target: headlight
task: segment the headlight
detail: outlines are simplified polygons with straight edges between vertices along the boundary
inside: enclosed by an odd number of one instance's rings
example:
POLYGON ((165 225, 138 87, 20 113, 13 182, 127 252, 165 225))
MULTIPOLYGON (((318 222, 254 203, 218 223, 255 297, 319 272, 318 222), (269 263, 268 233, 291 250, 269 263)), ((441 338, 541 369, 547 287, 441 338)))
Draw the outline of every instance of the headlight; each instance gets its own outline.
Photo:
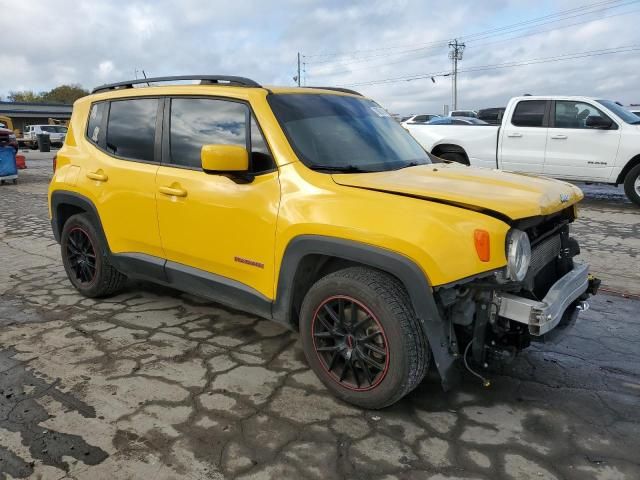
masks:
POLYGON ((513 281, 522 281, 526 276, 531 260, 531 248, 527 233, 517 229, 513 229, 508 233, 506 246, 507 256, 507 277, 513 281))

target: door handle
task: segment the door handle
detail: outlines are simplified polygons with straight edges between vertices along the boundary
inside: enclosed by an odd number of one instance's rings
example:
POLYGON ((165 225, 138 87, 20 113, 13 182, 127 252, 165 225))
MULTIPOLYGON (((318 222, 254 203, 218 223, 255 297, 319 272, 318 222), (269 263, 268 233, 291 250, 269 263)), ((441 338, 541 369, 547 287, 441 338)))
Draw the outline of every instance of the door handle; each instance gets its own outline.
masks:
POLYGON ((187 191, 181 188, 176 188, 167 186, 163 186, 158 188, 160 189, 159 190, 162 194, 170 196, 185 197, 187 196, 187 191))
POLYGON ((521 133, 517 132, 511 132, 513 133, 508 133, 507 136, 510 137, 515 138, 519 138, 523 136, 521 133))
POLYGON ((566 139, 569 137, 566 135, 558 134, 557 135, 553 135, 552 134, 551 139, 566 139))
POLYGON ((108 176, 100 169, 95 172, 87 172, 86 177, 92 180, 93 180, 101 182, 105 182, 108 180, 108 176))

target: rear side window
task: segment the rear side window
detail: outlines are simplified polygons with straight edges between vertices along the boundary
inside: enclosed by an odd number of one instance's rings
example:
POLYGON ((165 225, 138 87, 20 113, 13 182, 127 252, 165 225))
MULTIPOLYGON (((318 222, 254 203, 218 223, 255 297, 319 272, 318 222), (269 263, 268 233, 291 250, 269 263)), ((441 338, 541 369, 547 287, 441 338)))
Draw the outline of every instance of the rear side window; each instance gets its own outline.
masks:
POLYGON ((527 127, 543 127, 546 105, 546 100, 530 100, 528 101, 520 101, 515 108, 511 122, 514 126, 527 127))
POLYGON ((105 101, 100 103, 96 103, 92 105, 90 110, 89 117, 87 125, 87 136, 93 144, 98 144, 99 142, 104 111, 106 110, 106 105, 105 101))
POLYGON ((154 161, 154 153, 155 133, 158 99, 144 99, 111 101, 107 126, 106 143, 107 151, 112 154, 129 159, 145 161, 154 161))

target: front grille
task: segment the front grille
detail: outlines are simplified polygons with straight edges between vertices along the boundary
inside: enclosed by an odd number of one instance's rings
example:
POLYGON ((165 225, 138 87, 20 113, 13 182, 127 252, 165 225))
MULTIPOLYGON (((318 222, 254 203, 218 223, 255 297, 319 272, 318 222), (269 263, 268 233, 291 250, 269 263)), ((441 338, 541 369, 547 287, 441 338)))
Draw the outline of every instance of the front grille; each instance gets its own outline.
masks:
POLYGON ((556 258, 561 253, 561 237, 559 233, 544 240, 532 249, 532 255, 528 275, 534 276, 545 266, 556 258))

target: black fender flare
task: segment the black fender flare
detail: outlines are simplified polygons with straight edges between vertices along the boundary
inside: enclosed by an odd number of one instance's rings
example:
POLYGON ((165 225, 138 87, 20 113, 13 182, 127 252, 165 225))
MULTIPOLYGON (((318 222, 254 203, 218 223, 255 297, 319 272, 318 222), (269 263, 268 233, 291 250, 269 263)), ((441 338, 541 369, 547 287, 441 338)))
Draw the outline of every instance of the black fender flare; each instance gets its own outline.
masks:
POLYGON ((59 243, 62 230, 64 226, 62 219, 59 216, 60 208, 66 205, 78 208, 88 214, 97 231, 102 238, 105 249, 104 255, 111 255, 106 236, 96 207, 92 201, 85 196, 72 191, 62 190, 57 190, 51 193, 51 225, 55 239, 59 243))
POLYGON ((381 270, 398 278, 406 288, 423 331, 431 349, 436 366, 440 374, 443 386, 447 390, 459 381, 459 372, 454 364, 458 354, 457 342, 452 326, 442 317, 436 303, 428 278, 417 264, 407 257, 393 251, 359 242, 318 235, 302 235, 291 240, 286 249, 282 261, 278 281, 276 298, 272 307, 272 319, 289 326, 291 321, 294 281, 297 269, 304 257, 308 255, 324 255, 355 262, 381 270))

